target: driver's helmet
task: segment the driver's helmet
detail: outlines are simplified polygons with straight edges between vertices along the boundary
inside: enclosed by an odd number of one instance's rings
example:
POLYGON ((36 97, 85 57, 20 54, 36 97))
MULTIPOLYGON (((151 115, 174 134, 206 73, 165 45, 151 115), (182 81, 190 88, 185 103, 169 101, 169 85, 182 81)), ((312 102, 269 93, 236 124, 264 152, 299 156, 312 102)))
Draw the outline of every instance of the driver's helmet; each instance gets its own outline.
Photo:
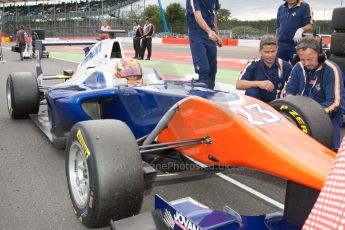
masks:
POLYGON ((124 59, 119 60, 115 65, 115 78, 126 78, 129 85, 140 85, 142 82, 142 69, 139 62, 137 60, 124 58, 124 59))

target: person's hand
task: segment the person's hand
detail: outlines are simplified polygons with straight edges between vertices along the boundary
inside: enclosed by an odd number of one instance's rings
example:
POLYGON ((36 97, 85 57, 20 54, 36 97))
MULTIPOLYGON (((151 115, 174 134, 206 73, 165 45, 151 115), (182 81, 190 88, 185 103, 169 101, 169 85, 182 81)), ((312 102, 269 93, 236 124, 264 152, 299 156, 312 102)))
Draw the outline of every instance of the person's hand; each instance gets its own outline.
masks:
POLYGON ((274 89, 274 85, 271 81, 267 80, 263 81, 260 81, 259 85, 259 89, 260 88, 269 92, 272 92, 274 89))
POLYGON ((213 29, 218 36, 219 34, 219 32, 217 27, 213 28, 213 29))
POLYGON ((215 33, 217 36, 217 41, 216 42, 218 47, 222 47, 223 45, 221 37, 219 36, 219 32, 217 27, 216 27, 212 29, 215 33))
POLYGON ((218 35, 212 30, 211 29, 208 33, 208 35, 209 39, 215 42, 219 41, 218 40, 218 35))
POLYGON ((222 47, 223 45, 221 37, 217 36, 217 42, 216 42, 218 47, 222 47))
POLYGON ((302 37, 304 30, 301 28, 297 29, 297 30, 293 38, 294 42, 297 43, 302 39, 302 37))

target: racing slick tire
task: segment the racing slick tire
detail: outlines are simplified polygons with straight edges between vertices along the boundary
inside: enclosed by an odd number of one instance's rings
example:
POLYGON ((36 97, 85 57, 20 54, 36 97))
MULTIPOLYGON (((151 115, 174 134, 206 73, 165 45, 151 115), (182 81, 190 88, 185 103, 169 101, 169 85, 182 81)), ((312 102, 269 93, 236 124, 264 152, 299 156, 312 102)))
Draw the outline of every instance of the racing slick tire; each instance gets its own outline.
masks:
POLYGON ((337 56, 332 54, 329 58, 329 60, 330 60, 337 64, 342 72, 345 73, 345 56, 337 56))
POLYGON ((345 22, 344 17, 345 11, 345 7, 334 8, 332 15, 332 30, 338 31, 341 30, 345 30, 345 22))
POLYGON ((6 85, 6 94, 8 111, 10 115, 13 119, 17 119, 26 118, 30 114, 37 114, 39 110, 39 91, 37 79, 33 73, 27 72, 19 72, 15 73, 9 74, 6 85))
POLYGON ((114 120, 94 120, 80 122, 74 125, 72 129, 67 143, 66 154, 66 173, 70 198, 75 212, 78 218, 85 226, 90 228, 108 226, 111 219, 117 220, 137 214, 139 211, 142 203, 144 190, 144 182, 142 165, 142 161, 137 143, 133 134, 126 124, 120 121, 114 120))
POLYGON ((316 140, 329 148, 332 148, 333 136, 332 125, 329 117, 320 104, 308 97, 300 96, 287 96, 286 98, 280 99, 275 100, 269 103, 272 107, 278 111, 295 124, 299 128, 304 132, 312 137, 316 140))
POLYGON ((343 56, 345 55, 345 47, 344 43, 345 39, 345 33, 335 32, 332 34, 331 41, 331 46, 330 50, 332 54, 343 56))

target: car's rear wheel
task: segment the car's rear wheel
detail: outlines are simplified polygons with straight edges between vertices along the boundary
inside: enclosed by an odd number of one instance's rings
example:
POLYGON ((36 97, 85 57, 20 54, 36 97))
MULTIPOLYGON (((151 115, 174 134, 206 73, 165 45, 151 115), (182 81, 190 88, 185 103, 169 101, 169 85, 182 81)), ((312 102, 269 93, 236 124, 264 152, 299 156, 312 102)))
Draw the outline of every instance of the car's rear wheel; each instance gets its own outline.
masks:
POLYGON ((340 8, 336 8, 333 10, 332 19, 332 30, 336 30, 336 31, 340 30, 344 30, 345 28, 345 22, 344 17, 345 11, 345 7, 338 7, 340 8))
POLYGON ((310 98, 302 96, 289 96, 282 99, 278 99, 271 102, 270 101, 270 105, 282 114, 288 119, 292 122, 304 132, 312 137, 324 145, 330 148, 332 147, 333 137, 332 125, 329 117, 320 104, 310 98))
POLYGON ((26 118, 30 114, 37 114, 39 110, 39 90, 38 86, 37 79, 34 74, 26 72, 19 72, 15 73, 11 73, 7 79, 6 88, 6 94, 8 111, 11 117, 14 119, 26 118))
POLYGON ((110 225, 110 219, 116 220, 137 214, 139 211, 143 198, 144 184, 143 180, 142 161, 139 153, 139 149, 133 134, 126 124, 120 121, 112 120, 94 120, 89 121, 80 122, 73 126, 70 136, 67 143, 66 154, 66 172, 70 197, 76 214, 79 220, 87 227, 101 227, 110 225))
POLYGON ((345 55, 345 48, 344 44, 345 38, 345 33, 343 32, 333 32, 331 40, 331 46, 330 50, 332 54, 336 55, 343 56, 345 55))

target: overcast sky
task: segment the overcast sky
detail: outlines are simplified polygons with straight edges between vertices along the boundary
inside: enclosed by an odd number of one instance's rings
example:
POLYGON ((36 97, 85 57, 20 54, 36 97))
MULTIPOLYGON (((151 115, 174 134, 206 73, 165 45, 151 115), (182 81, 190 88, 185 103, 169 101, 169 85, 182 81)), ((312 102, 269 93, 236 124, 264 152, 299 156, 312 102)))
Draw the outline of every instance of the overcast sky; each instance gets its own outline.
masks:
MULTIPOLYGON (((262 1, 258 0, 244 0, 240 1, 236 0, 219 0, 222 8, 229 9, 232 17, 242 20, 246 20, 271 19, 276 17, 276 13, 278 6, 284 2, 281 0, 266 0, 262 1)), ((314 13, 314 18, 318 20, 330 20, 333 9, 341 6, 342 0, 307 0, 309 1, 304 1, 309 3, 314 13)), ((185 8, 186 0, 161 0, 164 7, 169 4, 175 2, 181 3, 185 8)), ((154 4, 158 4, 156 0, 145 0, 145 5, 154 4)), ((345 6, 345 0, 344 1, 343 6, 345 6)), ((143 2, 143 0, 140 1, 143 2)))

